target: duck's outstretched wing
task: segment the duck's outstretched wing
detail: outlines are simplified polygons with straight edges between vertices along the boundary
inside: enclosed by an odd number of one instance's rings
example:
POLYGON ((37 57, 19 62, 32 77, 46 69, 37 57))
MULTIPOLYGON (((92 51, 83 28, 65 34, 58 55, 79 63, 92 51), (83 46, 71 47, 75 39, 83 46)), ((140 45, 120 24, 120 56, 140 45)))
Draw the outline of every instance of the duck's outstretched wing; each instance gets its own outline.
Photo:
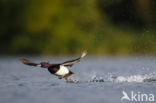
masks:
POLYGON ((67 61, 63 63, 59 64, 61 65, 66 66, 71 66, 80 61, 80 59, 84 58, 87 54, 87 52, 83 52, 80 57, 73 60, 67 61))
POLYGON ((31 66, 40 66, 40 64, 36 63, 33 62, 23 58, 21 58, 20 61, 24 64, 31 66))

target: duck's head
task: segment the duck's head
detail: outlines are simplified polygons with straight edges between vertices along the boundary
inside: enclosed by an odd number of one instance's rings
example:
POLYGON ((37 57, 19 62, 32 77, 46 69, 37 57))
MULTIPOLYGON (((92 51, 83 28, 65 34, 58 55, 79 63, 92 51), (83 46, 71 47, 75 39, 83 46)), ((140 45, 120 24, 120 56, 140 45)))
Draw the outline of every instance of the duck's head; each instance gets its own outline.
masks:
POLYGON ((46 68, 47 68, 51 65, 47 62, 41 62, 40 65, 41 63, 41 67, 46 68))

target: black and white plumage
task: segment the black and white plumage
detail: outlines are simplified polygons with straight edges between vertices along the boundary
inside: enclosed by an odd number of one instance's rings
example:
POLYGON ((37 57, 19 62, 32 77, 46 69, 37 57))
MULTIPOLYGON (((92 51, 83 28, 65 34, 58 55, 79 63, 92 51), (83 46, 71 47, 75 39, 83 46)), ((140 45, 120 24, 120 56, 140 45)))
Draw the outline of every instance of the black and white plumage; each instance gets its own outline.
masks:
POLYGON ((70 71, 67 67, 71 67, 76 63, 80 61, 81 59, 87 55, 87 52, 83 52, 80 57, 73 60, 67 61, 62 63, 56 64, 51 64, 47 62, 35 63, 26 59, 22 58, 20 59, 22 63, 30 66, 38 66, 43 68, 47 68, 50 73, 55 75, 59 77, 59 79, 65 78, 67 82, 73 82, 73 80, 68 77, 74 73, 70 71))

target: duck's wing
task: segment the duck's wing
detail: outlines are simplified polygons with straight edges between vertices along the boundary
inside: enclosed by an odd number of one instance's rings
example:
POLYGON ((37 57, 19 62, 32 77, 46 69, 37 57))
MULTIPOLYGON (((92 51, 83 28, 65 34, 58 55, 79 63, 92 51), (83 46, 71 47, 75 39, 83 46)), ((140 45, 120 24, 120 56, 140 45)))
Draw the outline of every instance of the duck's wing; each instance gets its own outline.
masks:
POLYGON ((40 66, 40 64, 36 63, 33 62, 23 58, 21 58, 20 61, 24 64, 31 66, 40 66))
POLYGON ((60 64, 60 65, 67 66, 71 66, 78 62, 87 55, 87 52, 82 52, 81 56, 80 57, 73 60, 67 61, 65 62, 60 64))

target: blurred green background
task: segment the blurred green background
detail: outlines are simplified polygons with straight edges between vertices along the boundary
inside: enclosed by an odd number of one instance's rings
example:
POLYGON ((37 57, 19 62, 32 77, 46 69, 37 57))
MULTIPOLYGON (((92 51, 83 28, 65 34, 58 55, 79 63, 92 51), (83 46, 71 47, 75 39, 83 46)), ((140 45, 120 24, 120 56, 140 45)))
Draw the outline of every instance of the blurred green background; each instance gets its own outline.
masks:
POLYGON ((21 54, 52 55, 63 55, 76 54, 86 50, 91 54, 96 55, 156 55, 156 0, 0 0, 0 54, 14 55, 21 54))

